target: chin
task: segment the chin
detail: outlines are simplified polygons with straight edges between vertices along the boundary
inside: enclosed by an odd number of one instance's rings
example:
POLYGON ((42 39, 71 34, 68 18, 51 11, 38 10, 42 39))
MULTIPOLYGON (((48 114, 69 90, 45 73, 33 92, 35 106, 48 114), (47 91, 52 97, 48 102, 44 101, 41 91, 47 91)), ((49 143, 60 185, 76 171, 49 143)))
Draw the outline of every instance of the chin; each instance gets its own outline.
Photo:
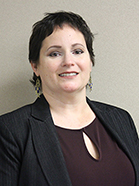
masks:
POLYGON ((70 83, 66 84, 65 83, 62 87, 61 85, 61 89, 65 91, 65 92, 69 92, 70 93, 83 90, 86 86, 82 84, 77 83, 79 84, 75 83, 70 83))
POLYGON ((64 91, 67 92, 71 93, 80 91, 84 89, 84 87, 75 87, 71 86, 73 87, 64 87, 64 91))

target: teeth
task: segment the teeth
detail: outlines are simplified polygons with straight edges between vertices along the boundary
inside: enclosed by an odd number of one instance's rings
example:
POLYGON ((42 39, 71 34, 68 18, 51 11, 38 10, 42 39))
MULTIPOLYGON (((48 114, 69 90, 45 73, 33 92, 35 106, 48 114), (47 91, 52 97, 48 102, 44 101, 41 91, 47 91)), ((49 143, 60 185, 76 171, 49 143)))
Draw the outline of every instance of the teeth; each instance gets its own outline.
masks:
POLYGON ((78 74, 76 73, 63 73, 65 74, 62 74, 58 75, 63 77, 66 76, 74 76, 78 74))

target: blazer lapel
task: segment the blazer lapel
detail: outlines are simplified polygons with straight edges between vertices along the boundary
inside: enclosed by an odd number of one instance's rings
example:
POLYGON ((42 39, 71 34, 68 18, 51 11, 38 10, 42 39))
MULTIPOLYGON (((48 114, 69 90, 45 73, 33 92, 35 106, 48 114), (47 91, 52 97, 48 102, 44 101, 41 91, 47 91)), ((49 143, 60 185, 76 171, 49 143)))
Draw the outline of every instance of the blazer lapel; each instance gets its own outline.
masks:
POLYGON ((107 106, 106 108, 105 104, 97 103, 98 102, 93 102, 88 99, 87 100, 87 101, 90 106, 103 125, 112 135, 116 141, 117 143, 122 149, 128 157, 130 160, 134 168, 135 172, 136 180, 136 184, 138 181, 138 176, 136 173, 138 172, 138 168, 136 164, 137 163, 136 158, 135 159, 133 152, 134 154, 134 148, 131 141, 131 143, 129 143, 130 142, 125 143, 125 140, 127 136, 126 131, 124 128, 125 127, 126 129, 126 122, 123 118, 123 115, 121 114, 117 111, 114 112, 114 109, 112 112, 112 109, 107 109, 111 107, 109 105, 109 107, 107 106), (127 145, 128 144, 128 147, 127 145))
POLYGON ((134 151, 134 146, 133 148, 132 143, 128 144, 129 145, 128 147, 126 142, 125 144, 125 140, 126 138, 122 137, 125 135, 126 137, 126 131, 122 131, 122 127, 120 130, 117 126, 122 126, 123 124, 119 118, 115 118, 115 115, 113 113, 105 112, 101 113, 101 112, 96 111, 96 114, 102 123, 103 125, 110 133, 116 141, 117 143, 123 151, 127 156, 131 162, 135 172, 135 174, 136 184, 138 181, 138 175, 136 173, 138 172, 138 168, 136 164, 137 162, 135 157, 133 153, 134 151))
POLYGON ((131 152, 129 147, 127 147, 127 145, 124 140, 125 131, 122 131, 122 127, 121 126, 126 123, 122 123, 121 116, 115 115, 115 113, 110 110, 106 110, 106 108, 104 104, 103 105, 100 103, 101 105, 98 104, 98 103, 90 101, 87 97, 87 101, 90 106, 90 107, 94 112, 99 119, 103 125, 109 132, 114 138, 118 144, 123 150, 126 154, 132 163, 134 168, 134 170, 136 166, 134 160, 133 162, 132 152, 131 152))
POLYGON ((32 108, 32 117, 30 118, 30 122, 32 133, 34 146, 37 154, 40 165, 47 180, 50 186, 61 186, 63 185, 66 186, 71 186, 70 178, 69 177, 65 164, 63 155, 60 146, 55 129, 51 116, 48 103, 47 102, 43 96, 41 96, 41 98, 36 101, 32 108))

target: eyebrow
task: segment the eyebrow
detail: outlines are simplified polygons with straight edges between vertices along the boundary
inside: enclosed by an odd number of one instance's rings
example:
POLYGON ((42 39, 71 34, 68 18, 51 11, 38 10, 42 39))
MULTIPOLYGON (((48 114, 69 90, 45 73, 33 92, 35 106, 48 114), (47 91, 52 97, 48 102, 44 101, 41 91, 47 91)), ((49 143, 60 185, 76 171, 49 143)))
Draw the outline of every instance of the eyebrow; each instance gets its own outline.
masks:
POLYGON ((79 46, 86 47, 82 44, 80 43, 76 43, 71 46, 74 47, 77 45, 81 45, 79 46))
MULTIPOLYGON (((46 51, 50 50, 52 48, 62 48, 62 46, 58 45, 53 45, 49 47, 46 51)), ((79 45, 85 48, 85 46, 80 43, 76 43, 71 46, 74 47, 78 45, 79 45)))
POLYGON ((47 51, 52 48, 61 48, 61 46, 57 45, 53 45, 49 47, 46 51, 47 51))

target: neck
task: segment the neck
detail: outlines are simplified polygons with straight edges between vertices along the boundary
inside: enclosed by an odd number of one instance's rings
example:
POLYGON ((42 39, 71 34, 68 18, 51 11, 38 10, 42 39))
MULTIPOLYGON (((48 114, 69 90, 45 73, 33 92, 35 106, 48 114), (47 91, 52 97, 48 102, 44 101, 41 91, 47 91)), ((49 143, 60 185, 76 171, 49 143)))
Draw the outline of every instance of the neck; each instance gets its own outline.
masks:
POLYGON ((77 94, 73 93, 61 94, 51 94, 43 93, 48 102, 50 106, 50 110, 52 115, 53 120, 55 124, 56 125, 68 128, 79 128, 84 126, 91 122, 95 117, 95 115, 90 108, 86 101, 86 89, 83 93, 83 91, 77 94))
POLYGON ((69 110, 79 107, 81 110, 81 105, 83 105, 83 107, 86 103, 86 92, 85 90, 79 93, 64 93, 50 94, 46 92, 43 93, 49 104, 51 109, 56 110, 54 111, 58 111, 62 109, 66 110, 70 109, 69 110))

